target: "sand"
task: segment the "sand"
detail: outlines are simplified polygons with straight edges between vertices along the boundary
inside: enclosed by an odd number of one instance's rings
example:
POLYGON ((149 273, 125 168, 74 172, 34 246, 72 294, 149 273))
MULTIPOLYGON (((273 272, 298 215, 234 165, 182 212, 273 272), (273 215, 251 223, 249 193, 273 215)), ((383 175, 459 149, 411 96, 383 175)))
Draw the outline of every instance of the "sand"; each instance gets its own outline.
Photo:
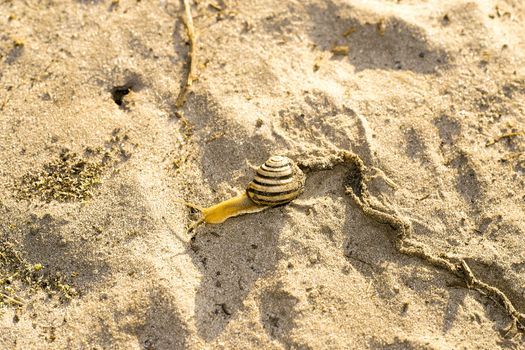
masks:
POLYGON ((181 109, 175 103, 188 70, 188 42, 181 1, 4 0, 0 2, 0 304, 0 348, 14 349, 525 349, 524 333, 507 330, 512 320, 503 307, 449 272, 396 250, 396 231, 366 214, 344 190, 353 175, 346 165, 308 173, 304 195, 287 205, 197 228, 193 243, 186 228, 199 216, 175 200, 180 199, 207 206, 241 193, 253 175, 252 165, 262 164, 271 154, 282 154, 304 164, 347 150, 358 155, 370 171, 370 197, 412 223, 412 239, 426 246, 431 254, 464 259, 478 279, 501 290, 521 314, 525 309, 525 4, 519 0, 434 0, 190 1, 197 41, 196 78, 181 109))

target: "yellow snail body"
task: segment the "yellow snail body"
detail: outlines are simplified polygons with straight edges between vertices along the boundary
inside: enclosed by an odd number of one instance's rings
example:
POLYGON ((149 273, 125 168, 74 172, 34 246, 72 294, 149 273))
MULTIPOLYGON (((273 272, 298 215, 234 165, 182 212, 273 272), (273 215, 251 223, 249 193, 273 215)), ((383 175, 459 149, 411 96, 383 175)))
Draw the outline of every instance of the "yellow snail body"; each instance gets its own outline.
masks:
POLYGON ((202 218, 190 227, 190 231, 203 222, 214 224, 218 224, 223 222, 228 218, 244 214, 258 212, 271 207, 285 204, 295 199, 303 192, 306 178, 304 174, 298 166, 289 158, 282 156, 272 156, 263 164, 257 170, 254 179, 249 183, 245 192, 238 196, 224 201, 210 207, 204 208, 185 202, 180 202, 198 210, 202 213, 202 218))

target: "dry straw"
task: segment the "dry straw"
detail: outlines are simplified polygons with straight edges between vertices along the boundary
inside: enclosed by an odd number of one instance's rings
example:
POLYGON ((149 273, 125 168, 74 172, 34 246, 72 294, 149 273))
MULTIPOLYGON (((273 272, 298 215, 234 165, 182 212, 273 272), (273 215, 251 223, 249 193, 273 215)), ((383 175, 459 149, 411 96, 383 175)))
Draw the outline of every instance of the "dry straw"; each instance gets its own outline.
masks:
POLYGON ((191 12, 191 8, 188 0, 183 0, 184 12, 183 21, 186 28, 190 46, 188 54, 187 62, 188 68, 187 73, 184 79, 182 84, 181 89, 176 100, 175 104, 177 108, 181 108, 186 100, 189 89, 196 78, 197 60, 197 47, 196 42, 197 38, 193 23, 193 20, 191 12))

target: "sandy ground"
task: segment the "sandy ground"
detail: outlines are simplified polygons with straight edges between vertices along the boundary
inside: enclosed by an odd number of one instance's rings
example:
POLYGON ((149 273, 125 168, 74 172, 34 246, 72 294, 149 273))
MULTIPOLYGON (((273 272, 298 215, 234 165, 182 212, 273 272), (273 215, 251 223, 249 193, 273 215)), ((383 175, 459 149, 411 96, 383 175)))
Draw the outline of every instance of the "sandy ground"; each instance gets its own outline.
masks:
POLYGON ((0 261, 0 347, 6 349, 525 349, 525 337, 518 333, 504 334, 511 321, 503 308, 450 274, 415 258, 404 256, 394 248, 392 229, 365 216, 344 191, 345 167, 309 173, 304 194, 289 205, 231 219, 220 225, 200 226, 193 244, 185 229, 196 216, 175 198, 208 206, 242 192, 254 173, 249 164, 261 164, 272 153, 306 161, 344 149, 357 153, 369 167, 380 169, 370 189, 377 200, 390 205, 412 220, 416 238, 437 254, 445 253, 464 258, 480 279, 504 291, 518 310, 525 313, 525 135, 525 50, 525 3, 520 0, 431 0, 193 1, 192 10, 198 38, 198 77, 178 118, 175 101, 185 74, 188 48, 181 3, 175 1, 1 0, 0 7, 0 187, 1 238, 0 261))

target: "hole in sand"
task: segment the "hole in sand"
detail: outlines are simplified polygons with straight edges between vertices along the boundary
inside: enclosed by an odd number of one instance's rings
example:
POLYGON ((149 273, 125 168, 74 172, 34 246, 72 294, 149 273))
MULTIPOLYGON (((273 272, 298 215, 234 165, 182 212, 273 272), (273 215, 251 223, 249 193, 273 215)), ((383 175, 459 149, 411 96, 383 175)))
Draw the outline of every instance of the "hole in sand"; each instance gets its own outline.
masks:
POLYGON ((129 94, 133 87, 131 84, 127 84, 120 86, 116 86, 111 89, 111 93, 113 101, 118 105, 122 107, 123 107, 123 99, 125 95, 129 94))

